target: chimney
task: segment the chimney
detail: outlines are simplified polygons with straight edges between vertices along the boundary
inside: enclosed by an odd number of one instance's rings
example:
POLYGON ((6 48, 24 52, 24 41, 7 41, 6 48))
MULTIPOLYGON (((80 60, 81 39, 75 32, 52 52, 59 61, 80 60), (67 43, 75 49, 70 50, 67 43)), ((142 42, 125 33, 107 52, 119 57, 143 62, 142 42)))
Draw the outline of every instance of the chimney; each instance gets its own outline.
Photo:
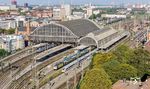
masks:
POLYGON ((18 26, 15 30, 15 34, 18 35, 18 31, 19 27, 18 26))
POLYGON ((30 25, 30 21, 28 21, 27 24, 26 28, 27 34, 25 35, 30 35, 31 29, 30 25))

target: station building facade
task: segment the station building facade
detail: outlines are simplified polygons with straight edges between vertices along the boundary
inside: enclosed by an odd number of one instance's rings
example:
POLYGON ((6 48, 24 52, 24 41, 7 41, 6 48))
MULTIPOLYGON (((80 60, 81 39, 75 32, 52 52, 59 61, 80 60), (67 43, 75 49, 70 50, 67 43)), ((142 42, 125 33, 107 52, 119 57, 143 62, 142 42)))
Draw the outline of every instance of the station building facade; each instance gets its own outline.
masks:
POLYGON ((77 19, 79 20, 64 21, 57 23, 51 23, 47 25, 42 26, 37 28, 31 33, 29 37, 31 41, 36 42, 54 42, 69 43, 85 45, 90 46, 88 45, 93 45, 97 47, 97 48, 104 49, 110 47, 112 45, 116 42, 129 35, 129 33, 123 30, 116 30, 111 28, 107 28, 103 29, 99 27, 96 23, 90 20, 86 19, 77 19))

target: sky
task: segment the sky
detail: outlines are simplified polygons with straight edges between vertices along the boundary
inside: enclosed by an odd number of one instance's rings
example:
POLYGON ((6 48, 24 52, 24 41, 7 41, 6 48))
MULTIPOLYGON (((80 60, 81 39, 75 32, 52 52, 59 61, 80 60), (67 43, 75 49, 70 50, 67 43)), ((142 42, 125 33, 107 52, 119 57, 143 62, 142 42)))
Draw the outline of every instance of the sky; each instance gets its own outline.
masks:
MULTIPOLYGON (((67 4, 73 3, 74 4, 88 4, 89 3, 102 5, 106 5, 109 4, 107 5, 114 4, 128 4, 143 3, 147 3, 145 4, 149 3, 150 5, 150 0, 17 0, 17 1, 19 5, 23 5, 25 3, 29 3, 31 6, 31 4, 34 5, 32 4, 37 5, 50 5, 57 4, 61 4, 63 1, 67 4)), ((10 4, 10 1, 12 0, 0 0, 0 5, 3 4, 10 4)))

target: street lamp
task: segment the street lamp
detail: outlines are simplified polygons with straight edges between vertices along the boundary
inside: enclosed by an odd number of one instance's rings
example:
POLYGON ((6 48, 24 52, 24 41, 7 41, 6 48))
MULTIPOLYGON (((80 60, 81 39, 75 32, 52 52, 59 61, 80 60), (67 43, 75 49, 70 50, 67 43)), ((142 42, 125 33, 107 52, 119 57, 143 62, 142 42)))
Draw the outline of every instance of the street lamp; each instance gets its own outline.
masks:
POLYGON ((0 62, 0 66, 3 73, 4 72, 3 67, 5 64, 4 62, 0 62))
POLYGON ((81 79, 83 79, 83 61, 81 64, 81 72, 82 70, 81 74, 82 73, 81 79))
POLYGON ((66 82, 67 89, 69 89, 69 84, 68 77, 68 73, 66 71, 65 74, 67 78, 67 84, 66 82))
POLYGON ((74 89, 76 88, 76 83, 77 79, 76 72, 76 68, 74 68, 75 75, 74 80, 74 89))
POLYGON ((51 89, 52 85, 50 80, 49 83, 49 89, 51 89))

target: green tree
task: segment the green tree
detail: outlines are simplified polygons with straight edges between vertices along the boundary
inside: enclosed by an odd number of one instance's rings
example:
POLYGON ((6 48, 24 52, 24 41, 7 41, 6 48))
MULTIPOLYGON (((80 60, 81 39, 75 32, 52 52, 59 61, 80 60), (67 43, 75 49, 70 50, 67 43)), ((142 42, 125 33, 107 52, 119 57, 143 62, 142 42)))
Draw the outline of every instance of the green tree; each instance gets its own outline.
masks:
POLYGON ((0 57, 4 57, 10 53, 4 50, 5 49, 0 49, 0 57))
POLYGON ((120 46, 114 51, 113 52, 114 55, 116 55, 116 60, 117 60, 122 63, 127 63, 128 61, 129 60, 130 60, 133 55, 134 55, 133 50, 129 48, 129 47, 125 45, 122 45, 120 46))
POLYGON ((110 77, 110 78, 113 83, 117 81, 117 79, 115 77, 114 73, 114 69, 117 68, 120 63, 116 60, 111 60, 111 61, 104 63, 102 66, 106 72, 110 77))
POLYGON ((148 51, 141 49, 138 49, 134 50, 134 56, 131 56, 133 57, 129 60, 128 64, 132 65, 133 66, 138 69, 138 76, 142 76, 146 73, 149 73, 150 72, 149 67, 150 69, 150 53, 148 51))
POLYGON ((119 80, 122 79, 127 78, 125 79, 130 79, 130 77, 137 77, 137 69, 132 66, 128 64, 120 64, 116 61, 113 60, 113 61, 107 63, 103 65, 104 68, 106 72, 107 72, 111 79, 113 83, 114 83, 119 80))
POLYGON ((12 28, 8 29, 2 29, 1 27, 0 32, 0 34, 14 34, 15 33, 15 29, 12 28))
POLYGON ((116 69, 115 71, 117 72, 115 72, 117 76, 115 76, 120 78, 118 79, 123 79, 124 78, 129 79, 131 77, 137 77, 137 69, 132 66, 128 64, 120 64, 116 69))
POLYGON ((20 12, 20 15, 25 16, 26 14, 26 12, 20 12))
POLYGON ((102 13, 100 13, 95 16, 97 17, 101 17, 102 13))
POLYGON ((96 19, 96 15, 94 14, 93 14, 88 18, 91 19, 96 19))
POLYGON ((109 61, 113 59, 115 59, 115 55, 114 55, 111 53, 99 53, 95 54, 92 60, 93 60, 92 66, 97 68, 102 65, 99 65, 109 61))
POLYGON ((14 34, 15 33, 15 29, 11 28, 7 30, 7 34, 14 34))
MULTIPOLYGON (((94 54, 92 61, 90 70, 86 73, 84 78, 82 82, 81 83, 81 89, 101 89, 100 86, 105 85, 104 83, 100 83, 103 85, 101 85, 96 82, 102 82, 98 79, 105 80, 109 79, 105 77, 99 77, 103 70, 104 70, 105 73, 104 74, 110 77, 111 81, 114 83, 119 80, 124 78, 129 79, 132 77, 140 77, 144 75, 142 74, 148 73, 149 75, 150 71, 149 69, 150 67, 150 54, 149 52, 142 49, 132 49, 127 46, 123 45, 122 45, 118 47, 118 48, 113 51, 106 53, 98 53, 94 54), (101 73, 99 72, 101 71, 101 73)), ((102 89, 106 89, 104 88, 106 87, 102 88, 102 89)))
POLYGON ((111 89, 111 84, 112 84, 110 80, 108 75, 107 74, 102 68, 98 69, 94 68, 95 69, 90 70, 86 73, 84 78, 82 82, 81 81, 80 89, 111 89))
POLYGON ((0 34, 4 34, 5 33, 5 29, 0 28, 0 34))
POLYGON ((23 9, 21 8, 19 8, 18 10, 19 14, 23 9))

